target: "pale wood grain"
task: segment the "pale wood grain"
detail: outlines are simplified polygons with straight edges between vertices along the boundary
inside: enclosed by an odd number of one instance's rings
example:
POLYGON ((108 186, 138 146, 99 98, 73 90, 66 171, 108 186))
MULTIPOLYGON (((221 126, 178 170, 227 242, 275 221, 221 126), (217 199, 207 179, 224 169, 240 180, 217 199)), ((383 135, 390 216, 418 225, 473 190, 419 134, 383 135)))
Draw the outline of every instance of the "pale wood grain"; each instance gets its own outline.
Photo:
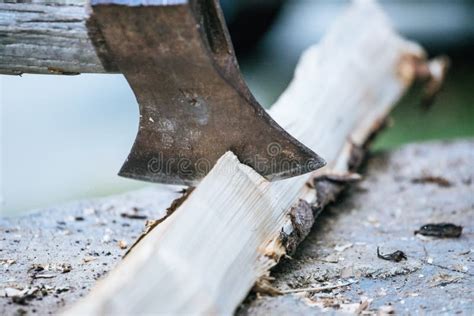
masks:
POLYGON ((174 214, 150 233, 126 259, 80 303, 68 312, 75 315, 171 313, 194 314, 231 314, 258 280, 268 275, 268 270, 287 252, 281 236, 289 236, 297 229, 290 215, 292 208, 298 205, 298 201, 305 200, 311 205, 317 204, 315 189, 307 185, 311 178, 325 172, 347 172, 351 152, 355 147, 363 145, 371 134, 378 129, 390 110, 415 77, 413 60, 423 60, 424 54, 420 47, 401 38, 395 33, 379 7, 373 1, 357 1, 335 23, 321 42, 306 51, 300 61, 291 84, 271 110, 272 116, 296 138, 323 156, 328 162, 328 166, 313 174, 270 183, 250 168, 240 163, 232 153, 226 153, 190 196, 174 214))

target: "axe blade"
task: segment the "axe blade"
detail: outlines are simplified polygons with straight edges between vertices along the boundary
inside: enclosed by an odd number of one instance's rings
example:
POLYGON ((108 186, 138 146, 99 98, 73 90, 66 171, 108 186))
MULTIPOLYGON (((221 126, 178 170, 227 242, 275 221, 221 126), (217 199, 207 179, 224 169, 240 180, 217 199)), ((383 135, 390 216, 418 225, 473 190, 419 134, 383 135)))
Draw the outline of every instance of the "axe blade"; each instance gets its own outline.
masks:
POLYGON ((291 136, 272 119, 253 97, 241 76, 227 29, 217 0, 161 0, 92 0, 92 13, 88 25, 94 25, 94 36, 102 37, 93 41, 104 43, 109 54, 129 83, 137 99, 140 110, 139 130, 133 147, 119 174, 126 177, 140 180, 173 184, 195 184, 207 174, 221 155, 230 150, 235 153, 241 162, 250 166, 269 180, 281 179, 306 173, 322 167, 325 163, 318 155, 291 136))

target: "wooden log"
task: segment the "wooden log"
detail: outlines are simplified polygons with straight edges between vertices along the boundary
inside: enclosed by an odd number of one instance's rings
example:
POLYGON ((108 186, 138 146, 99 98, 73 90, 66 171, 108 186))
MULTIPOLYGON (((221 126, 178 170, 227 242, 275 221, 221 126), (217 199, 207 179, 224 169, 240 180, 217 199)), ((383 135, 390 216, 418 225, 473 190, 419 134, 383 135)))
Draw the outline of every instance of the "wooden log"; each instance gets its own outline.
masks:
MULTIPOLYGON (((24 73, 58 74, 99 73, 109 72, 114 73, 118 72, 117 68, 109 62, 104 62, 108 56, 98 56, 96 50, 89 37, 86 25, 88 14, 85 1, 64 1, 20 1, 16 3, 0 1, 0 74, 18 75, 24 73)), ((107 51, 101 51, 102 55, 107 55, 107 51)))
MULTIPOLYGON (((380 8, 372 1, 355 2, 335 24, 319 45, 306 51, 300 61, 292 83, 271 110, 272 116, 294 136, 324 157, 329 162, 326 168, 313 174, 270 183, 246 165, 241 164, 231 152, 225 154, 195 190, 169 218, 152 230, 110 275, 97 286, 88 297, 67 312, 71 315, 134 314, 169 313, 174 314, 232 314, 256 282, 268 276, 269 269, 304 238, 314 221, 314 209, 318 209, 328 196, 332 196, 338 187, 314 188, 314 179, 323 176, 344 179, 351 166, 356 165, 354 158, 372 134, 380 128, 393 105, 415 78, 420 64, 429 69, 423 62, 424 54, 420 47, 401 38, 394 33, 380 8)), ((278 144, 268 150, 278 150, 278 144)), ((432 65, 440 66, 437 60, 432 65)))

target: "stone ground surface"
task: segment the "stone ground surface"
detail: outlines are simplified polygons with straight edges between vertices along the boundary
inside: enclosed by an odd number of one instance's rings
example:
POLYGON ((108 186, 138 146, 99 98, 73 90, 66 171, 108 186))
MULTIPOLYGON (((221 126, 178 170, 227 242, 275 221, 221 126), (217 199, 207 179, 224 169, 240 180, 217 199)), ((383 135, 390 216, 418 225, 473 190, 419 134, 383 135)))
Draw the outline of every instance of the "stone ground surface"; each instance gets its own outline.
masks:
POLYGON ((238 314, 243 315, 267 315, 269 311, 279 315, 310 314, 323 311, 332 314, 339 312, 369 312, 380 313, 392 311, 402 314, 462 313, 468 315, 474 315, 474 142, 463 141, 451 143, 428 143, 407 146, 390 154, 383 154, 372 157, 367 163, 363 181, 349 189, 339 203, 328 208, 318 219, 310 234, 298 249, 292 260, 286 260, 274 269, 272 276, 276 278, 272 285, 280 290, 296 288, 317 287, 348 282, 358 282, 331 291, 313 292, 304 292, 275 297, 262 295, 248 299, 238 314), (437 239, 414 235, 414 231, 424 224, 450 222, 464 227, 461 237, 452 239, 437 239), (386 261, 378 258, 375 251, 378 246, 383 254, 402 250, 409 260, 398 262, 386 261), (414 179, 428 176, 441 177, 451 183, 442 185, 431 182, 414 183, 414 179))
POLYGON ((45 210, 36 211, 26 216, 0 219, 0 315, 39 315, 54 314, 88 293, 95 282, 118 263, 128 248, 143 230, 147 219, 161 218, 173 199, 180 196, 179 189, 173 187, 166 191, 160 190, 159 197, 153 189, 143 190, 109 198, 73 203, 45 210), (22 299, 5 297, 5 290, 18 289, 35 293, 21 295, 22 299), (45 270, 38 271, 37 265, 41 265, 45 270), (134 215, 132 219, 129 215, 134 215))
MULTIPOLYGON (((236 313, 240 315, 278 315, 360 313, 386 313, 394 311, 403 314, 474 314, 474 141, 459 141, 418 144, 410 145, 389 154, 376 155, 369 159, 364 171, 365 179, 347 190, 340 202, 326 209, 292 259, 287 259, 274 269, 272 285, 281 291, 292 290, 298 292, 281 295, 251 294, 236 313), (423 224, 449 222, 465 227, 460 238, 442 239, 424 237, 413 233, 423 224), (399 262, 387 261, 377 258, 376 251, 378 245, 383 254, 401 250, 409 259, 399 262), (415 178, 438 177, 442 180, 415 183, 415 178), (317 288, 325 286, 337 287, 321 291, 301 291, 305 288, 317 288)), ((76 203, 37 212, 17 218, 0 218, 0 315, 56 313, 87 293, 95 282, 118 263, 125 250, 141 232, 147 219, 160 218, 172 199, 181 195, 172 187, 157 200, 156 191, 147 190, 112 198, 76 203)))

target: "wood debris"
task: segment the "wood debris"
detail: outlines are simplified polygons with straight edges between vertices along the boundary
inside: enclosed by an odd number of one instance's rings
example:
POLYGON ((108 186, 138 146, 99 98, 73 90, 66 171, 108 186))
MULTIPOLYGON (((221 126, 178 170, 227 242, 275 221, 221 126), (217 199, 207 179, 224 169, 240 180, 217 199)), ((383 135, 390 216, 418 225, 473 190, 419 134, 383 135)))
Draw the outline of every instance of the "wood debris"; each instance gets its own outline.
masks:
POLYGON ((412 179, 411 182, 417 184, 426 184, 424 183, 436 184, 441 187, 450 187, 452 186, 452 182, 443 177, 439 176, 428 175, 424 175, 424 176, 417 177, 412 179))
POLYGON ((83 258, 83 262, 86 263, 92 262, 93 261, 97 259, 93 256, 87 256, 83 258))
POLYGON ((120 216, 124 218, 132 219, 136 219, 143 220, 148 218, 148 216, 140 213, 140 209, 136 207, 134 207, 129 211, 128 211, 120 213, 120 216))
POLYGON ((277 288, 272 285, 271 282, 273 278, 269 276, 262 276, 256 283, 253 288, 252 291, 258 294, 259 295, 264 294, 272 296, 282 295, 282 292, 277 288))
POLYGON ((406 254, 402 251, 398 250, 392 253, 386 254, 381 254, 378 246, 377 248, 377 257, 381 259, 390 261, 399 262, 403 260, 407 260, 407 258, 406 254))
POLYGON ((362 176, 358 173, 352 172, 332 172, 328 173, 325 173, 314 178, 313 182, 322 181, 329 181, 342 184, 347 183, 352 183, 357 182, 362 180, 362 176))
POLYGON ((119 248, 122 249, 127 249, 128 245, 128 243, 124 240, 120 240, 118 243, 119 248))
POLYGON ((16 263, 16 260, 14 259, 0 259, 0 265, 4 267, 5 268, 7 268, 12 265, 16 263))
POLYGON ((29 302, 35 299, 39 300, 43 300, 43 296, 44 297, 50 294, 58 294, 69 291, 69 287, 65 286, 57 287, 45 285, 39 286, 32 286, 28 287, 20 288, 7 287, 0 291, 0 296, 7 297, 11 298, 12 302, 19 305, 29 305, 29 302))
POLYGON ((71 264, 67 263, 51 263, 47 264, 32 264, 28 270, 32 279, 50 279, 56 277, 57 273, 61 274, 71 272, 72 268, 71 264))
MULTIPOLYGON (((20 305, 28 305, 28 302, 35 298, 41 288, 36 286, 34 287, 27 287, 23 289, 11 288, 7 288, 2 291, 4 291, 3 296, 11 298, 13 303, 20 305)), ((43 294, 44 292, 40 293, 43 294)))
POLYGON ((384 315, 388 315, 395 314, 395 308, 391 305, 382 305, 384 306, 380 306, 377 311, 377 315, 383 316, 384 315))
POLYGON ((459 282, 463 277, 456 275, 441 273, 433 277, 430 281, 432 285, 432 287, 441 286, 445 286, 449 284, 459 282))
POLYGON ((162 218, 154 220, 147 220, 145 224, 145 228, 141 235, 140 235, 126 252, 125 251, 124 257, 126 257, 137 244, 148 234, 157 226, 170 216, 189 196, 193 191, 195 187, 189 187, 181 190, 179 193, 182 194, 180 197, 172 201, 171 205, 166 210, 166 215, 162 218))
POLYGON ((336 254, 331 254, 321 259, 321 261, 331 263, 338 263, 339 261, 339 256, 336 254))
POLYGON ((346 314, 359 315, 364 313, 368 308, 372 300, 365 297, 361 297, 360 301, 355 303, 343 303, 339 304, 339 309, 342 313, 346 314))
POLYGON ((337 245, 333 248, 338 252, 342 252, 349 248, 350 248, 354 245, 351 243, 347 243, 345 244, 337 245))
POLYGON ((86 208, 83 211, 84 215, 88 216, 93 215, 95 214, 96 210, 94 208, 90 207, 86 208))
MULTIPOLYGON (((434 59, 429 63, 425 64, 428 69, 428 75, 425 77, 427 81, 426 82, 423 89, 422 106, 428 110, 432 106, 436 99, 439 93, 442 89, 445 81, 446 75, 450 66, 450 59, 446 56, 441 56, 434 59)), ((419 77, 423 78, 422 72, 419 77)))
POLYGON ((326 286, 314 287, 299 288, 293 289, 283 290, 279 290, 280 294, 287 294, 305 292, 318 292, 331 290, 351 285, 355 283, 357 283, 357 281, 350 281, 345 283, 330 285, 326 286))
POLYGON ((50 279, 56 277, 56 275, 55 274, 41 273, 37 273, 39 274, 35 274, 31 277, 34 279, 50 279))
POLYGON ((435 224, 426 224, 420 227, 420 229, 415 231, 414 234, 417 235, 419 234, 425 236, 441 238, 459 238, 462 233, 463 227, 450 223, 439 223, 435 224))
POLYGON ((102 242, 105 243, 109 243, 111 240, 111 238, 109 234, 105 234, 102 238, 102 242))

